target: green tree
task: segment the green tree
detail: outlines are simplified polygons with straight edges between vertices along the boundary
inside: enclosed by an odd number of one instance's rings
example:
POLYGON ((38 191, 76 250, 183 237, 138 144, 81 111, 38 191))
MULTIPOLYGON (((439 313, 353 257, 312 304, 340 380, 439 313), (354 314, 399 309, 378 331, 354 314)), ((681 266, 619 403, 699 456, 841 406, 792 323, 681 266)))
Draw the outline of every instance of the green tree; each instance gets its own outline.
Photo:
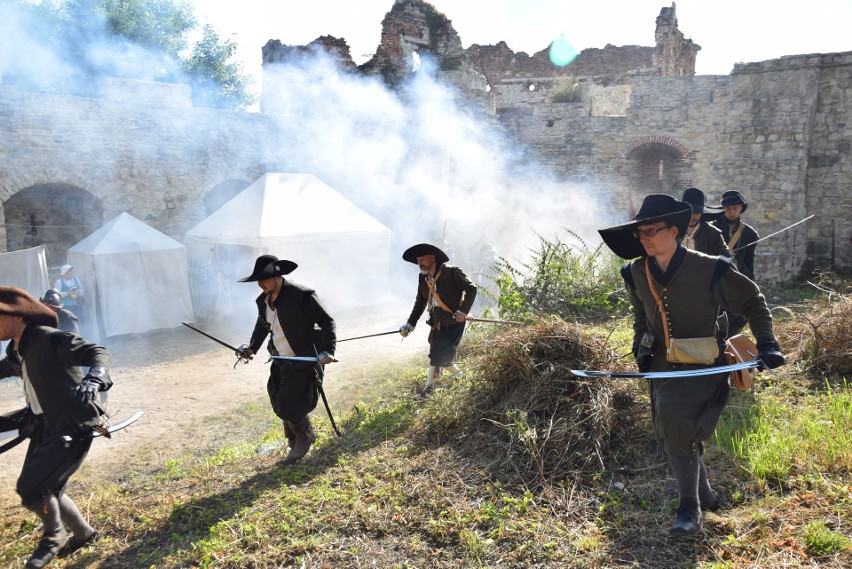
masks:
POLYGON ((244 74, 241 64, 231 61, 237 47, 233 39, 223 40, 211 25, 204 25, 202 39, 196 43, 188 59, 184 61, 184 70, 192 80, 193 88, 193 100, 195 105, 242 110, 253 102, 254 98, 248 90, 249 78, 244 74))
POLYGON ((3 47, 0 54, 0 69, 5 83, 32 90, 82 96, 96 96, 98 78, 108 76, 151 81, 180 82, 199 80, 201 85, 193 85, 203 96, 194 98, 196 104, 237 109, 243 109, 254 100, 246 88, 247 80, 239 64, 230 62, 236 47, 233 41, 222 41, 214 30, 205 28, 203 39, 187 54, 190 34, 199 28, 192 6, 187 0, 41 0, 5 0, 0 6, 0 17, 14 19, 17 41, 3 47))

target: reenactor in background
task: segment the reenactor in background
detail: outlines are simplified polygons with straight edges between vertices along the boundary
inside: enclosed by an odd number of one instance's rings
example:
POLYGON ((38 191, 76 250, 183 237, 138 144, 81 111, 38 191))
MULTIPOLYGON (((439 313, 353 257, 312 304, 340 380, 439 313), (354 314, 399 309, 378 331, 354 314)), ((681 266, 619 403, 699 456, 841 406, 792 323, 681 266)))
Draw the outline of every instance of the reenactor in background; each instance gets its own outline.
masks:
MULTIPOLYGON (((748 209, 748 203, 738 191, 727 191, 722 194, 720 207, 724 210, 724 215, 714 222, 715 226, 720 229, 727 246, 733 252, 735 265, 738 271, 753 281, 755 280, 754 270, 755 244, 759 239, 758 233, 750 226, 741 220, 741 215, 748 209)), ((743 318, 726 310, 728 325, 726 337, 734 336, 742 330, 746 323, 743 318)))
POLYGON ((755 243, 759 238, 758 233, 750 226, 741 220, 741 215, 748 209, 748 203, 738 191, 727 191, 722 194, 720 208, 724 209, 724 214, 714 221, 714 225, 721 231, 727 247, 734 255, 735 265, 738 271, 750 279, 755 281, 754 269, 755 243))
POLYGON ((477 287, 467 276, 461 268, 448 264, 449 258, 446 253, 434 245, 423 243, 410 247, 403 254, 404 260, 418 266, 420 270, 417 292, 413 308, 407 321, 398 331, 404 337, 412 332, 424 310, 428 310, 427 324, 431 326, 429 337, 430 348, 429 357, 430 363, 427 374, 426 384, 421 396, 427 396, 432 392, 434 382, 440 378, 444 367, 453 365, 458 347, 465 329, 465 320, 473 305, 477 295, 477 287))
POLYGON ((705 210, 705 195, 699 188, 688 188, 683 193, 682 201, 688 203, 692 208, 692 215, 682 244, 688 249, 697 251, 712 256, 722 256, 730 257, 731 253, 727 246, 720 230, 710 223, 723 215, 722 211, 705 210))
POLYGON ((77 335, 80 335, 77 316, 72 312, 64 307, 62 302, 61 295, 58 290, 51 288, 46 291, 43 298, 39 300, 56 313, 58 320, 58 329, 63 331, 70 332, 77 335))

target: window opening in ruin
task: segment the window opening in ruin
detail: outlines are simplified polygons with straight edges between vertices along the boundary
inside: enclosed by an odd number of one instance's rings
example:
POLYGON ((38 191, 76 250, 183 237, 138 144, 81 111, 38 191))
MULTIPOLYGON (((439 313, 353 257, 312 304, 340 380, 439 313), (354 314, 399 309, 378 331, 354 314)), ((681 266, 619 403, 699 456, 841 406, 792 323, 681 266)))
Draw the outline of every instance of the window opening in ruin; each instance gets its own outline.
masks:
POLYGON ((421 64, 421 60, 418 52, 414 51, 411 56, 412 66, 411 71, 412 73, 417 72, 421 64))
POLYGON ((665 164, 664 160, 660 159, 659 161, 658 168, 658 181, 660 181, 664 180, 665 168, 665 164))

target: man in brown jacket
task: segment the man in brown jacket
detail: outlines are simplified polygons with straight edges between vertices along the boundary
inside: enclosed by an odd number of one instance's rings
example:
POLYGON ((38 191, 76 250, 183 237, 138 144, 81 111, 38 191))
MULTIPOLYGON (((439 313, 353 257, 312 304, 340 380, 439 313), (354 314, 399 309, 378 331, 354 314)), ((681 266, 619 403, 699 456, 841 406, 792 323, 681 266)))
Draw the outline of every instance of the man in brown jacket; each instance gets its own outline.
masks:
POLYGON ((465 321, 476 298, 477 286, 472 283, 461 268, 448 264, 449 258, 442 250, 431 244, 421 243, 411 247, 403 253, 403 259, 418 266, 420 270, 417 293, 412 311, 406 323, 400 327, 400 334, 404 337, 411 333, 423 312, 428 309, 428 317, 427 322, 431 327, 429 338, 430 348, 429 356, 430 364, 427 375, 426 385, 421 395, 426 396, 432 391, 434 382, 441 377, 444 367, 453 364, 458 346, 464 333, 465 321))
MULTIPOLYGON (((760 359, 765 367, 773 368, 786 363, 774 336, 772 318, 764 297, 756 284, 731 267, 730 258, 709 256, 684 248, 681 242, 692 213, 690 205, 665 194, 652 194, 645 197, 642 206, 632 222, 599 231, 607 246, 623 259, 635 259, 623 266, 622 271, 633 312, 634 352, 640 371, 669 371, 698 369, 723 364, 723 338, 714 328, 720 307, 745 317, 756 340, 760 359)), ((665 452, 678 485, 679 501, 675 523, 668 531, 673 536, 693 535, 700 530, 702 510, 715 511, 720 505, 709 483, 702 457, 704 441, 711 438, 729 395, 728 373, 716 373, 704 376, 650 380, 652 424, 659 444, 665 452)))

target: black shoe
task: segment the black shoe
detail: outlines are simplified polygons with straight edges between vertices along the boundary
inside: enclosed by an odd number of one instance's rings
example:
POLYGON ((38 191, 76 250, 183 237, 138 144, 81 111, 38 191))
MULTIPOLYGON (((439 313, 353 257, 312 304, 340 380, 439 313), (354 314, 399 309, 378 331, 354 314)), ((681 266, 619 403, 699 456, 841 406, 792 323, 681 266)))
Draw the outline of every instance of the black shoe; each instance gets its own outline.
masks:
POLYGON ((428 385, 424 387, 424 388, 418 395, 418 399, 424 400, 429 398, 432 394, 434 390, 434 386, 432 385, 428 385))
POLYGON ((25 565, 25 569, 40 569, 44 567, 55 557, 62 547, 64 547, 68 540, 67 534, 64 531, 60 534, 45 535, 41 538, 36 549, 25 565))
POLYGON ((84 539, 80 540, 75 536, 68 540, 64 546, 59 551, 56 556, 59 558, 63 558, 71 555, 80 549, 94 543, 99 538, 99 534, 96 529, 90 536, 84 539))
POLYGON ((669 528, 669 534, 674 537, 689 536, 697 534, 701 528, 701 510, 691 507, 680 507, 677 511, 676 519, 674 525, 669 528))
POLYGON ((710 502, 701 501, 700 505, 702 511, 717 512, 720 508, 720 503, 716 497, 714 496, 710 502))

